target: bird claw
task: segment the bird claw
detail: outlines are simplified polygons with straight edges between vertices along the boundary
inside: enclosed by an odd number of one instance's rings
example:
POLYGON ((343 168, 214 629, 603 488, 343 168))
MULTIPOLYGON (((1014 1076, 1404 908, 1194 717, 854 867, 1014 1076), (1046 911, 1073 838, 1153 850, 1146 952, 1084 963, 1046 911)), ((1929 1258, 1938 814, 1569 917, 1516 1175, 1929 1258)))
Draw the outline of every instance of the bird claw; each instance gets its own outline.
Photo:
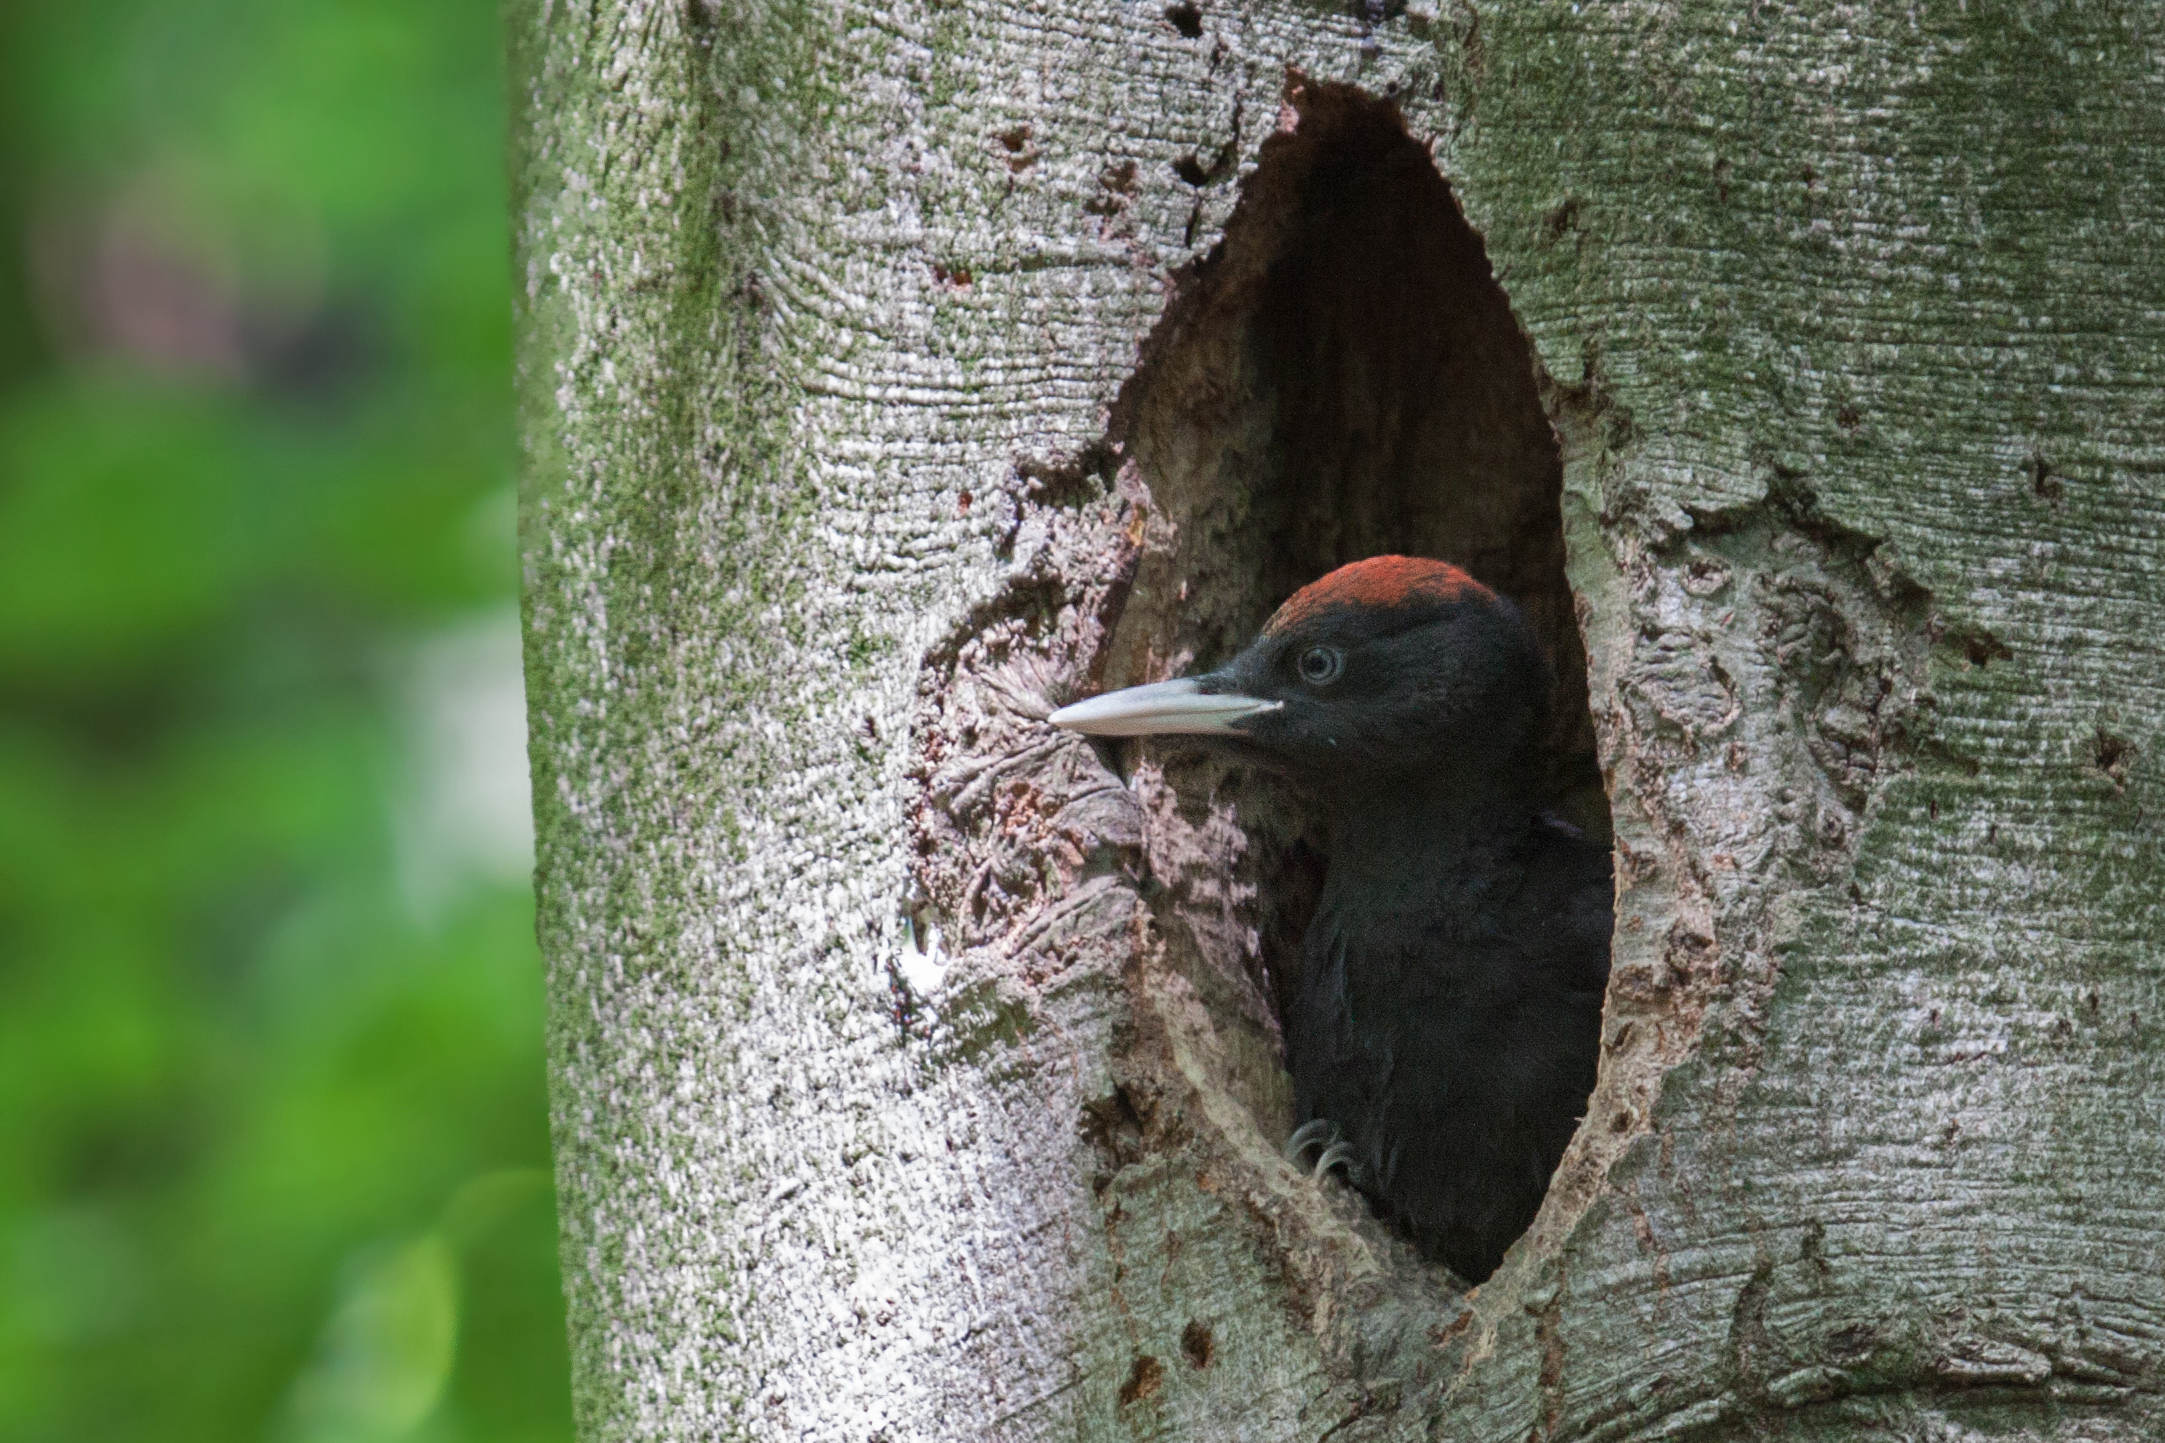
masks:
POLYGON ((1349 1175, 1356 1155, 1354 1147, 1344 1139, 1338 1126, 1325 1119, 1314 1119, 1298 1128, 1287 1141, 1284 1148, 1285 1157, 1297 1167, 1306 1167, 1311 1178, 1318 1181, 1335 1170, 1346 1169, 1349 1175), (1319 1149, 1312 1168, 1305 1164, 1304 1159, 1311 1149, 1319 1149))
POLYGON ((1341 1139, 1334 1138, 1319 1156, 1311 1174, 1312 1179, 1319 1181, 1333 1169, 1350 1164, 1355 1156, 1354 1150, 1350 1144, 1341 1139))
POLYGON ((1303 1156, 1312 1148, 1320 1146, 1327 1148, 1328 1144, 1336 1141, 1336 1127, 1325 1119, 1314 1119, 1297 1128, 1284 1144, 1283 1155, 1296 1166, 1301 1166, 1303 1156))

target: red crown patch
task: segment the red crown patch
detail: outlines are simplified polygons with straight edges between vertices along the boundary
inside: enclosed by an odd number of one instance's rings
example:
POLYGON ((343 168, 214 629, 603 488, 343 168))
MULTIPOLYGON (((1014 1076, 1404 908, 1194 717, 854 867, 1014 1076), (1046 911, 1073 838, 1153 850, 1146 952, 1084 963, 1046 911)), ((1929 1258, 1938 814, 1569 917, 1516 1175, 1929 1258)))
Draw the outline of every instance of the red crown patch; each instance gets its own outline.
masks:
POLYGON ((1449 602, 1472 599, 1493 599, 1493 593, 1456 566, 1430 559, 1392 555, 1375 557, 1342 566, 1293 594, 1275 613, 1263 630, 1271 636, 1304 622, 1325 611, 1341 607, 1382 609, 1417 601, 1449 602))

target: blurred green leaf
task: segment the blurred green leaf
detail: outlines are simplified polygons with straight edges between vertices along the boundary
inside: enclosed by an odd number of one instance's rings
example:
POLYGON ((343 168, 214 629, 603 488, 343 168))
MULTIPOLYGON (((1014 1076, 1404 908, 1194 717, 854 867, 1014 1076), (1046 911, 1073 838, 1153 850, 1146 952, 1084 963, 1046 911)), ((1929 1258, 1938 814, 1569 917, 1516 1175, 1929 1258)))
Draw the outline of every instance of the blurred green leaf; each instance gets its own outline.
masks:
POLYGON ((407 1241, 370 1248, 349 1262, 337 1302, 314 1355, 294 1385, 282 1434, 294 1443, 392 1443, 409 1438, 436 1408, 450 1373, 458 1329, 459 1285, 457 1260, 442 1233, 432 1231, 407 1241))

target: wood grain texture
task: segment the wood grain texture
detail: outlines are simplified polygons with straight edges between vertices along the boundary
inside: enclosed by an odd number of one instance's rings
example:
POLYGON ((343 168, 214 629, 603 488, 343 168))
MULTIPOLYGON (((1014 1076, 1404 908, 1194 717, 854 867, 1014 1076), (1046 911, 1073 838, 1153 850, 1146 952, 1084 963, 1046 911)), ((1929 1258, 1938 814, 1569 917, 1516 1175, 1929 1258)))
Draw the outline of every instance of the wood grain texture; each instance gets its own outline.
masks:
POLYGON ((1352 15, 1301 4, 1199 7, 1192 36, 1159 5, 525 4, 513 8, 529 688, 560 1188, 580 1424, 587 1438, 1174 1438, 2155 1437, 2165 1312, 2159 776, 2165 537, 2165 198, 2165 15, 2142 3, 1413 5, 1372 32, 1352 15), (1048 706, 1259 621, 1260 585, 1182 568, 1213 548, 1169 431, 1130 385, 1192 266, 1216 247, 1288 98, 1288 73, 1396 97, 1474 223, 1532 345, 1563 454, 1565 531, 1624 886, 1604 1071, 1588 1123, 1529 1238, 1470 1300, 1421 1270, 1343 1194, 1284 1168, 1257 852, 1240 808, 1149 758, 1126 782, 1038 723, 1048 706))

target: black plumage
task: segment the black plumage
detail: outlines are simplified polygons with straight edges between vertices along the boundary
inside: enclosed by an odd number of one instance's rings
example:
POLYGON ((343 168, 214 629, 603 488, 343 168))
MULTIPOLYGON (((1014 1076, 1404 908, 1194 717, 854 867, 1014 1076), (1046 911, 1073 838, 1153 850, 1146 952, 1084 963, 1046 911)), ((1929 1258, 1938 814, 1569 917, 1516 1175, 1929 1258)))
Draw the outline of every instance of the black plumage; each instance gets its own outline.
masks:
POLYGON ((1291 1150, 1337 1167, 1428 1254, 1472 1282, 1486 1278, 1533 1217, 1594 1084, 1613 906, 1609 855, 1541 810, 1540 744, 1551 674, 1535 638, 1513 605, 1442 562, 1387 556, 1341 568, 1290 599, 1251 647, 1213 674, 1109 694, 1055 713, 1054 722, 1097 735, 1191 734, 1287 774, 1314 794, 1326 820, 1330 860, 1321 903, 1305 940, 1302 982, 1286 1028, 1300 1127, 1291 1150))

